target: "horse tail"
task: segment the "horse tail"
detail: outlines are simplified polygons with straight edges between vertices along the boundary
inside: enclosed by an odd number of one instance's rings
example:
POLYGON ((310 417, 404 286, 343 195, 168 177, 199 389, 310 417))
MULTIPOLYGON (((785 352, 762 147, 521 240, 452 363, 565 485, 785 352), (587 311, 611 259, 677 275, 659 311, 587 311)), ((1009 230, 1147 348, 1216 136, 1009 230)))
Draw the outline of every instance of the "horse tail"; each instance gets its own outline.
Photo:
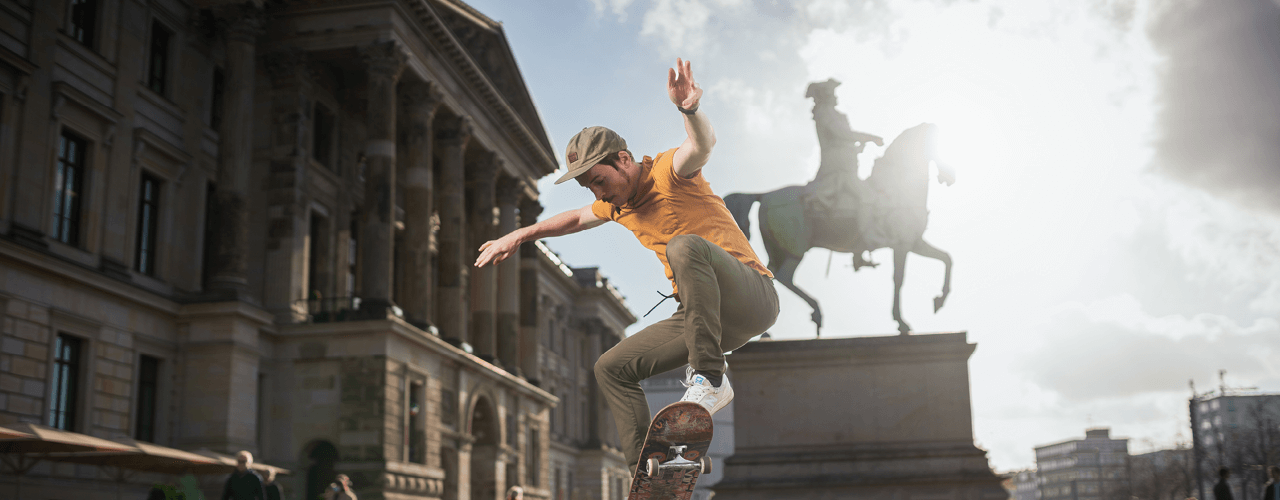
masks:
POLYGON ((745 236, 750 240, 751 236, 749 213, 753 205, 760 200, 761 194, 733 193, 724 197, 725 204, 745 236))

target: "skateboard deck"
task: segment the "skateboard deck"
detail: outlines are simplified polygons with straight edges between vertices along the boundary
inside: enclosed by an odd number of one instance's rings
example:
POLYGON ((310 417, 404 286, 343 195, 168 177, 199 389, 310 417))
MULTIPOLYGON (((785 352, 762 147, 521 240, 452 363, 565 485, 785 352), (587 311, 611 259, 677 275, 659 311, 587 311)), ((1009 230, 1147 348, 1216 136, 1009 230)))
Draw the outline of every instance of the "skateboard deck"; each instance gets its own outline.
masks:
POLYGON ((689 500, 700 474, 710 472, 712 463, 707 455, 713 435, 713 422, 710 414, 702 405, 690 402, 677 402, 664 407, 652 420, 633 477, 628 500, 689 500))

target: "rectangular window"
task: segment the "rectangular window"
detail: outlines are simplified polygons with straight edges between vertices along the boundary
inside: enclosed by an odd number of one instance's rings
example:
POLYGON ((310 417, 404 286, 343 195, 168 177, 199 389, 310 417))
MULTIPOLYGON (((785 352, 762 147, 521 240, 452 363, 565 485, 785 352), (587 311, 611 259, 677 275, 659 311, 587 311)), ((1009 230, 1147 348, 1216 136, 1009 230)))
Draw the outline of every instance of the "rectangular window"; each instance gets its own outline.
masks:
POLYGON ((214 269, 215 254, 217 250, 217 232, 215 228, 216 206, 216 187, 212 182, 206 185, 206 199, 204 219, 202 269, 202 285, 205 290, 209 289, 214 269))
POLYGON ((325 106, 318 103, 314 104, 314 114, 312 144, 312 157, 319 163, 329 169, 333 169, 331 158, 334 117, 325 106))
POLYGON ((350 219, 348 244, 347 283, 346 298, 350 299, 355 296, 356 282, 358 275, 359 229, 358 219, 361 214, 358 212, 353 212, 350 219))
POLYGON ((222 122, 224 110, 225 88, 225 75, 221 68, 215 67, 213 71, 210 116, 209 123, 211 128, 216 131, 220 130, 222 122))
POLYGON ((528 477, 527 484, 535 487, 540 486, 540 462, 541 458, 540 439, 540 432, 531 426, 527 433, 526 468, 528 477))
POLYGON ((417 382, 410 383, 408 413, 409 423, 407 437, 408 458, 410 462, 426 464, 426 437, 424 427, 425 414, 424 397, 424 384, 417 382))
POLYGON ((141 178, 138 214, 136 268, 140 273, 148 275, 155 275, 155 260, 157 224, 159 216, 159 196, 160 182, 153 176, 143 172, 141 178))
POLYGON ((53 390, 50 402, 49 427, 71 431, 76 430, 77 413, 80 378, 82 341, 78 338, 63 334, 58 334, 56 341, 52 380, 53 390))
MULTIPOLYGON (((308 290, 307 296, 309 300, 323 299, 327 298, 328 285, 324 276, 328 275, 327 269, 329 264, 328 247, 328 219, 316 212, 312 212, 310 219, 308 250, 307 286, 308 290)), ((323 307, 324 303, 315 303, 316 307, 323 307)))
POLYGON ((52 233, 56 240, 76 247, 79 243, 79 235, 85 161, 87 150, 87 141, 64 131, 59 139, 58 159, 54 183, 55 188, 52 233))
POLYGON ((142 354, 139 359, 138 392, 136 411, 136 421, 135 438, 141 441, 154 442, 156 429, 159 370, 160 359, 142 354))
POLYGON ((150 53, 148 79, 148 88, 159 95, 166 95, 170 44, 173 35, 161 22, 153 20, 151 30, 150 53))
POLYGON ((71 10, 71 25, 70 36, 80 43, 90 48, 95 48, 98 0, 71 0, 70 4, 71 10))

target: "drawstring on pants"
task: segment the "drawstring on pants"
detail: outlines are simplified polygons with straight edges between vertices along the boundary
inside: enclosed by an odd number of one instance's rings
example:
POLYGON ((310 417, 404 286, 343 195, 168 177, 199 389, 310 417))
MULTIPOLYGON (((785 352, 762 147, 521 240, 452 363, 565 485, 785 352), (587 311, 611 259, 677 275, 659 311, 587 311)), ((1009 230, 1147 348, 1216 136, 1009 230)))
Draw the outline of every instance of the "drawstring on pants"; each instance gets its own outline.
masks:
POLYGON ((654 310, 666 300, 675 296, 675 294, 668 295, 658 291, 659 295, 663 296, 663 299, 656 304, 642 317, 646 317, 654 310))

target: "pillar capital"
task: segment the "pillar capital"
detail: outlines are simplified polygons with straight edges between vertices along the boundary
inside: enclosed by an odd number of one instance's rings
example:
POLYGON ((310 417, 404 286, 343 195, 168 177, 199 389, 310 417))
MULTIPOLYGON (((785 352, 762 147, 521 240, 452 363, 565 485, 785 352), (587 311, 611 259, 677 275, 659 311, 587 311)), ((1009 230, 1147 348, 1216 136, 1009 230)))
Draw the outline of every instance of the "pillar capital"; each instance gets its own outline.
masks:
POLYGON ((443 102, 444 96, 438 84, 418 80, 402 82, 399 86, 399 96, 401 104, 406 112, 406 119, 430 122, 436 111, 443 102))
POLYGON ((361 56, 366 65, 367 72, 370 78, 395 82, 401 74, 408 60, 408 56, 399 43, 393 40, 386 40, 374 42, 360 49, 361 56))
POLYGON ((286 46, 272 51, 263 56, 263 63, 269 77, 277 87, 283 86, 290 82, 295 82, 310 79, 310 72, 307 53, 295 47, 286 46))
POLYGON ((240 4, 229 4, 219 5, 212 8, 219 29, 228 41, 233 41, 249 43, 253 43, 257 37, 264 33, 265 13, 261 8, 247 2, 240 4))
POLYGON ((519 202, 520 194, 525 190, 525 185, 520 179, 505 175, 498 177, 496 188, 496 193, 498 204, 515 204, 519 202))
POLYGON ((446 120, 443 122, 438 136, 444 146, 449 147, 464 147, 470 139, 472 135, 474 126, 472 121, 469 117, 461 116, 446 120))
POLYGON ((525 227, 533 225, 537 222, 537 217, 544 211, 544 207, 535 199, 526 197, 521 199, 519 203, 520 213, 520 224, 525 227))

